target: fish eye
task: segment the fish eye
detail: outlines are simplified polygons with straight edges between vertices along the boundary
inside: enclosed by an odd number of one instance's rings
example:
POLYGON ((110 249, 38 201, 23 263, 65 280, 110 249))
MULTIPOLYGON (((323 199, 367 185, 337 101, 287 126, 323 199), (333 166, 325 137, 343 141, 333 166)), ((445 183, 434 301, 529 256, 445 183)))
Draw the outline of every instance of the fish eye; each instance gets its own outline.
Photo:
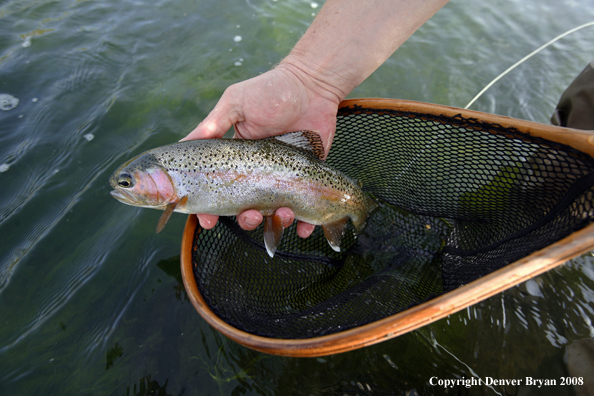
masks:
POLYGON ((132 187, 133 185, 132 177, 127 173, 123 173, 119 175, 118 180, 118 185, 122 187, 127 188, 132 187))

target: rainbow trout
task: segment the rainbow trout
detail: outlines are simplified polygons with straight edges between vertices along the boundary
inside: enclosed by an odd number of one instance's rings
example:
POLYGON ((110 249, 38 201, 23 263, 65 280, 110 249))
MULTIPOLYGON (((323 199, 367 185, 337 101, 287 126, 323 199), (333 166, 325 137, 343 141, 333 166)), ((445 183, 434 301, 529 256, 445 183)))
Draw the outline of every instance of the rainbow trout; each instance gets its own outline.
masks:
POLYGON ((248 209, 256 209, 264 215, 264 241, 268 253, 272 258, 284 231, 279 217, 274 214, 279 207, 287 207, 292 209, 297 220, 321 226, 330 245, 336 251, 340 251, 340 245, 349 217, 358 233, 362 230, 370 213, 377 205, 374 200, 364 194, 356 182, 323 162, 323 147, 319 135, 312 131, 300 131, 260 140, 220 139, 185 141, 153 149, 136 156, 118 168, 110 179, 111 195, 123 203, 134 206, 165 210, 157 226, 157 232, 161 231, 173 212, 207 214, 226 216, 236 215, 248 209))

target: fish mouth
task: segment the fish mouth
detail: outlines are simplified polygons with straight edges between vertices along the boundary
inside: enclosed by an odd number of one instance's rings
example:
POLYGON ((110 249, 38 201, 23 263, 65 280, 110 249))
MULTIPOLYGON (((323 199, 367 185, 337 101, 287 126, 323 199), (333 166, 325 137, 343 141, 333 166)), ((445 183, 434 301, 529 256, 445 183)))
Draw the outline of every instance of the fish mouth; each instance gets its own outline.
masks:
POLYGON ((138 205, 138 201, 128 194, 120 190, 115 189, 115 190, 110 191, 111 196, 112 196, 119 201, 125 204, 137 206, 135 205, 138 205))
POLYGON ((160 204, 151 203, 141 199, 136 195, 131 192, 125 190, 115 189, 109 192, 113 197, 122 203, 133 206, 138 207, 160 209, 165 209, 168 205, 166 203, 160 204))

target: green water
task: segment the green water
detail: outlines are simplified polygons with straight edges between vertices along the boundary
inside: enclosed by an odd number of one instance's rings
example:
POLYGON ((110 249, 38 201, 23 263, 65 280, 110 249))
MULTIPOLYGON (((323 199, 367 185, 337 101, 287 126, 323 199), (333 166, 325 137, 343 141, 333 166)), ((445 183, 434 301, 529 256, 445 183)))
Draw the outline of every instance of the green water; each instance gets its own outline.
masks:
MULTIPOLYGON (((447 391, 429 384, 430 377, 557 378, 567 375, 565 347, 572 342, 594 336, 594 259, 591 253, 441 321, 395 339, 362 350, 316 359, 277 358, 248 350, 218 335, 196 314, 181 285, 177 256, 185 217, 177 214, 159 236, 154 231, 159 212, 126 207, 109 196, 108 176, 122 161, 144 150, 175 141, 186 135, 211 109, 227 85, 263 73, 282 58, 303 33, 317 10, 310 1, 222 1, 6 0, 0 3, 0 92, 20 99, 17 108, 0 112, 0 348, 0 395, 305 395, 352 394, 439 395, 447 391)), ((417 32, 384 66, 352 93, 351 97, 394 97, 462 107, 501 71, 558 34, 594 19, 594 5, 588 0, 453 1, 417 32)), ((506 76, 473 105, 473 109, 546 123, 563 90, 594 56, 594 28, 590 27, 563 39, 506 76)), ((533 387, 507 388, 508 394, 574 394, 572 387, 533 387)), ((473 387, 470 394, 506 394, 501 387, 473 387)))

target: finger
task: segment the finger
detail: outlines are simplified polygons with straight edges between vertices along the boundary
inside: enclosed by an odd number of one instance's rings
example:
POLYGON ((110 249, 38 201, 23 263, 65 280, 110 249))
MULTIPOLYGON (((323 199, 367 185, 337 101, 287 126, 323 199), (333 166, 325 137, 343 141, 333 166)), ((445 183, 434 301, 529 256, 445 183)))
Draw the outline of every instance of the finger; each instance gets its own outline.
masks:
POLYGON ((219 216, 206 214, 197 214, 198 219, 201 227, 204 229, 211 229, 216 225, 219 216))
POLYGON ((315 228, 315 225, 299 221, 297 225, 297 234, 302 238, 308 238, 313 232, 315 228))
POLYGON ((277 209, 275 213, 281 218, 281 221, 284 228, 287 228, 293 223, 294 219, 294 213, 291 209, 286 207, 282 207, 282 208, 277 209))
POLYGON ((241 228, 248 231, 252 230, 258 227, 263 220, 262 214, 259 211, 251 209, 253 210, 248 210, 243 212, 237 216, 237 221, 241 228))

